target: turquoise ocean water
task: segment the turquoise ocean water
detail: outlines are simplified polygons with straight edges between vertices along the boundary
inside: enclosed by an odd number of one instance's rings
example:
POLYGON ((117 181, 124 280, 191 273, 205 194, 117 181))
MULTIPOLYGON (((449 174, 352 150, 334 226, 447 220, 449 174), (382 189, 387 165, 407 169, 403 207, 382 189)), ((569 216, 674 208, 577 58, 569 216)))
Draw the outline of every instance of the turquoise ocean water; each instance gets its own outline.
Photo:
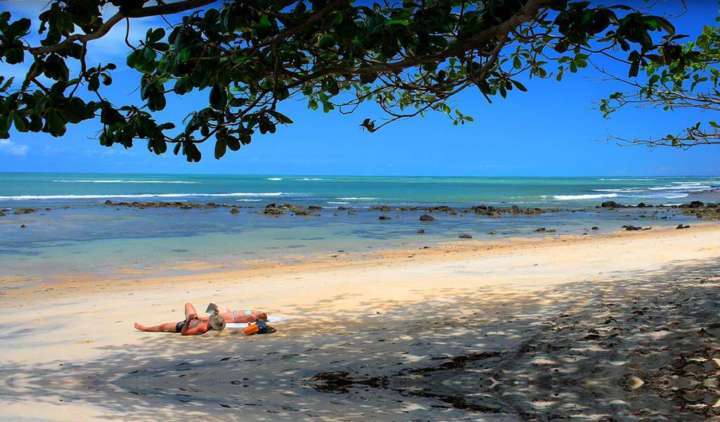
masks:
POLYGON ((201 262, 220 268, 242 267, 246 262, 266 259, 296 261, 312 256, 356 254, 384 248, 419 247, 441 241, 456 240, 459 233, 470 233, 476 238, 543 235, 535 232, 538 227, 556 228, 556 234, 604 232, 620 228, 623 224, 668 225, 693 220, 670 210, 627 209, 612 211, 595 208, 603 201, 612 200, 623 203, 678 204, 695 200, 720 202, 720 177, 682 178, 649 177, 645 178, 602 177, 582 178, 391 177, 309 176, 233 176, 94 174, 0 173, 0 208, 6 215, 0 218, 0 279, 47 279, 59 274, 88 273, 110 277, 125 274, 186 273, 193 263, 201 262), (464 207, 479 205, 558 208, 562 211, 535 216, 506 216, 500 218, 439 214, 436 221, 427 225, 417 221, 421 212, 388 212, 389 220, 377 220, 381 212, 369 209, 375 205, 409 206, 440 205, 464 207), (212 202, 243 207, 236 216, 226 209, 127 208, 104 205, 104 201, 165 201, 212 202), (323 206, 319 217, 282 216, 268 218, 261 210, 270 202, 323 206), (33 208, 38 211, 27 214, 14 214, 18 208, 33 208), (352 207, 356 212, 337 211, 337 207, 352 207), (599 226, 599 231, 587 231, 590 226, 599 226), (423 227, 425 235, 416 234, 423 227))

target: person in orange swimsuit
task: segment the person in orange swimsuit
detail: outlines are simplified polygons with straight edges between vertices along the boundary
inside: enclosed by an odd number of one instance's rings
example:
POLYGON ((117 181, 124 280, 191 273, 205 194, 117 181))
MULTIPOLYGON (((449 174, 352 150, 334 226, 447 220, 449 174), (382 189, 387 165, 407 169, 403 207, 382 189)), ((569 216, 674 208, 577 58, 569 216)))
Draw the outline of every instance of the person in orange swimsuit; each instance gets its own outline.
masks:
POLYGON ((248 323, 255 322, 259 320, 267 321, 267 313, 260 311, 234 311, 227 308, 221 312, 219 307, 213 303, 209 304, 207 310, 208 316, 199 316, 192 303, 185 303, 185 319, 182 321, 165 323, 154 326, 147 326, 137 323, 133 324, 137 330, 145 332, 164 332, 179 333, 184 336, 191 335, 201 335, 211 330, 222 331, 225 327, 225 323, 248 323))

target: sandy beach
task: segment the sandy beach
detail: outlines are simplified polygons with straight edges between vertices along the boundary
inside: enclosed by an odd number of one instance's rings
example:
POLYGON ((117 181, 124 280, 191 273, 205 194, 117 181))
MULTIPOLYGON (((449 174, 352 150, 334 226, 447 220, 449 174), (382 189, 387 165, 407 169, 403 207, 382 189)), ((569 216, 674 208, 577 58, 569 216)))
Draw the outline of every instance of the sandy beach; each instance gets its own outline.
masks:
POLYGON ((0 366, 0 416, 7 420, 41 419, 56 420, 183 420, 193 416, 225 420, 366 420, 443 419, 516 420, 574 416, 595 421, 612 417, 701 420, 718 413, 720 357, 720 263, 720 225, 702 224, 683 230, 663 229, 584 236, 564 236, 496 241, 460 241, 411 250, 392 250, 359 256, 340 253, 310 262, 288 265, 266 263, 244 270, 219 270, 213 267, 188 276, 143 278, 131 273, 126 279, 111 281, 78 277, 60 282, 24 284, 0 277, 0 300, 3 355, 0 366), (272 335, 247 337, 229 330, 197 337, 137 332, 131 327, 134 321, 150 324, 181 320, 185 301, 203 309, 210 302, 241 309, 259 309, 287 317, 272 335))

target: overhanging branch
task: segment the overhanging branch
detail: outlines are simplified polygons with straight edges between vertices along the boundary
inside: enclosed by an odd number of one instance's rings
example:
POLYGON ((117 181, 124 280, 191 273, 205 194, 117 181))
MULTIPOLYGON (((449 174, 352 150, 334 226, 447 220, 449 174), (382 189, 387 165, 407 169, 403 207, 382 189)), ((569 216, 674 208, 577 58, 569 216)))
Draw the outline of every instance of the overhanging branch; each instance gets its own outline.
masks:
POLYGON ((172 14, 194 9, 216 2, 218 0, 187 0, 174 3, 165 4, 131 10, 126 13, 118 12, 109 19, 95 31, 91 33, 82 35, 78 34, 69 36, 63 41, 57 44, 40 47, 33 47, 26 49, 34 55, 40 55, 60 51, 77 41, 84 43, 100 38, 107 34, 116 24, 126 18, 137 18, 172 14))

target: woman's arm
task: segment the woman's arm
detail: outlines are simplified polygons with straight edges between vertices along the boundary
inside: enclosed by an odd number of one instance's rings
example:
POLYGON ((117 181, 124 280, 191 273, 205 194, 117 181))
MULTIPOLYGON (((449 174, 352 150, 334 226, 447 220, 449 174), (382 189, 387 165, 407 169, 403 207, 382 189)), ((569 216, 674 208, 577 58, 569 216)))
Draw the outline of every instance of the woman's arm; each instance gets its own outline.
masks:
POLYGON ((191 303, 186 303, 184 309, 185 314, 186 322, 188 322, 194 318, 196 318, 198 314, 194 307, 191 303))

